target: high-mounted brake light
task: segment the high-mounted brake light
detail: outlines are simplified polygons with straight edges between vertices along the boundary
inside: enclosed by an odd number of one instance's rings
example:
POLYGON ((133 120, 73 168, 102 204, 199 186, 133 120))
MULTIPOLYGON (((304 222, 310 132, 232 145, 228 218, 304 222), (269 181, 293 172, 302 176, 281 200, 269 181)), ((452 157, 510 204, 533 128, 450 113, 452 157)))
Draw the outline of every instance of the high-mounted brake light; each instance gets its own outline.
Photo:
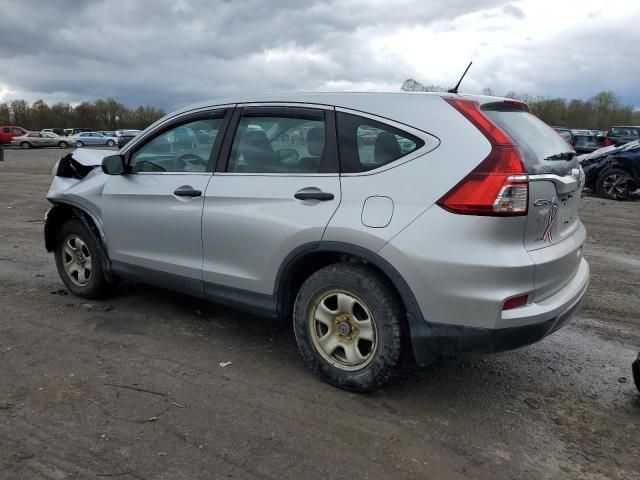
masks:
POLYGON ((508 135, 480 111, 478 103, 472 100, 453 98, 444 99, 476 126, 491 143, 491 152, 479 165, 440 199, 437 204, 447 210, 458 214, 492 216, 526 216, 528 204, 528 178, 524 167, 521 153, 508 135))

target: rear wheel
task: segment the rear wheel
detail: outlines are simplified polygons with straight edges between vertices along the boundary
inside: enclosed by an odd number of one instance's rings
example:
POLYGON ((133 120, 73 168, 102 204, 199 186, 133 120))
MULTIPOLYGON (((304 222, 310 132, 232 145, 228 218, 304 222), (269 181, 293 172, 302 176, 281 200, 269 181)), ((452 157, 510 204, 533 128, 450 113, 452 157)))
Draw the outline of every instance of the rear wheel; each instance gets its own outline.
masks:
POLYGON ((338 263, 323 268, 310 276, 301 287, 295 302, 293 323, 296 339, 303 358, 310 369, 327 382, 344 389, 356 391, 370 391, 380 387, 393 376, 401 358, 402 310, 386 279, 368 266, 356 264, 338 263))
POLYGON ((108 292, 109 284, 104 276, 100 259, 99 247, 94 236, 79 219, 71 219, 62 225, 58 233, 55 253, 56 265, 61 278, 69 290, 75 295, 85 298, 98 298, 108 292))
POLYGON ((20 147, 23 149, 29 149, 33 146, 30 143, 25 141, 20 144, 20 147))
POLYGON ((598 178, 596 182, 596 191, 607 198, 619 200, 626 200, 630 195, 632 190, 633 180, 629 174, 624 170, 615 168, 603 172, 598 178))
POLYGON ((68 143, 64 141, 62 141, 58 143, 58 147, 62 149, 68 147, 68 143))

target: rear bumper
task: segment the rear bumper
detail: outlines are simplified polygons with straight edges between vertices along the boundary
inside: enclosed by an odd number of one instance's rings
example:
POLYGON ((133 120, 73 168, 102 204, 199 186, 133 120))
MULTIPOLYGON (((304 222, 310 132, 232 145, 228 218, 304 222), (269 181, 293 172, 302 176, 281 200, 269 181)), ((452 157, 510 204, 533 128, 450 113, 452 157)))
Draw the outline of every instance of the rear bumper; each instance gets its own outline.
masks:
POLYGON ((542 301, 504 312, 500 324, 513 324, 518 326, 499 328, 481 328, 424 322, 424 328, 412 329, 412 341, 416 358, 419 363, 427 363, 420 360, 433 358, 433 354, 478 353, 489 353, 509 350, 534 343, 556 331, 571 320, 582 304, 589 282, 589 267, 587 262, 583 259, 575 276, 563 289, 542 301))

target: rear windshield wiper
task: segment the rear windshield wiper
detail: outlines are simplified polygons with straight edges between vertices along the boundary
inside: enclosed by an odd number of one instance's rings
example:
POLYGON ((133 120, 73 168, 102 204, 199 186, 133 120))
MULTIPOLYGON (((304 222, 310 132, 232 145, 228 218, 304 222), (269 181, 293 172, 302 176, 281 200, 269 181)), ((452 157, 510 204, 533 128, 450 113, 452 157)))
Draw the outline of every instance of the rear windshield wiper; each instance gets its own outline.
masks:
POLYGON ((568 161, 572 159, 578 155, 574 152, 561 152, 563 153, 559 153, 549 156, 544 159, 545 161, 560 160, 566 160, 568 161))

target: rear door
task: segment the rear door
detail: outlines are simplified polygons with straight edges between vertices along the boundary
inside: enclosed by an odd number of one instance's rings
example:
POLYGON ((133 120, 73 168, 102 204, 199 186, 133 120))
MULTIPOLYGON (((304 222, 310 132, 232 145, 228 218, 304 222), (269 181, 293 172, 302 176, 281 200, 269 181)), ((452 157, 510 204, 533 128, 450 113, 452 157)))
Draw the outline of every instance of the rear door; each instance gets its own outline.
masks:
POLYGON ((584 181, 584 176, 572 149, 554 130, 532 114, 517 107, 503 104, 489 104, 483 106, 483 111, 515 141, 523 155, 526 169, 529 175, 529 198, 528 213, 523 243, 536 264, 535 283, 535 302, 547 297, 559 290, 571 280, 577 271, 582 259, 582 247, 585 237, 585 230, 578 216, 581 192, 584 181))
POLYGON ((247 106, 236 110, 217 170, 206 191, 203 218, 204 263, 203 274, 206 294, 223 302, 231 291, 249 291, 267 296, 272 295, 278 270, 286 257, 299 246, 321 240, 326 226, 339 205, 341 196, 335 135, 334 113, 332 108, 305 108, 286 106, 247 106))
POLYGON ((203 258, 201 225, 204 196, 222 140, 217 134, 226 122, 224 109, 220 109, 181 117, 163 127, 126 153, 130 173, 110 177, 103 189, 103 222, 110 257, 115 271, 129 277, 146 276, 145 281, 158 284, 158 279, 162 280, 162 285, 192 293, 202 293, 202 270, 203 258), (206 132, 197 141, 187 144, 179 142, 177 129, 206 132))

